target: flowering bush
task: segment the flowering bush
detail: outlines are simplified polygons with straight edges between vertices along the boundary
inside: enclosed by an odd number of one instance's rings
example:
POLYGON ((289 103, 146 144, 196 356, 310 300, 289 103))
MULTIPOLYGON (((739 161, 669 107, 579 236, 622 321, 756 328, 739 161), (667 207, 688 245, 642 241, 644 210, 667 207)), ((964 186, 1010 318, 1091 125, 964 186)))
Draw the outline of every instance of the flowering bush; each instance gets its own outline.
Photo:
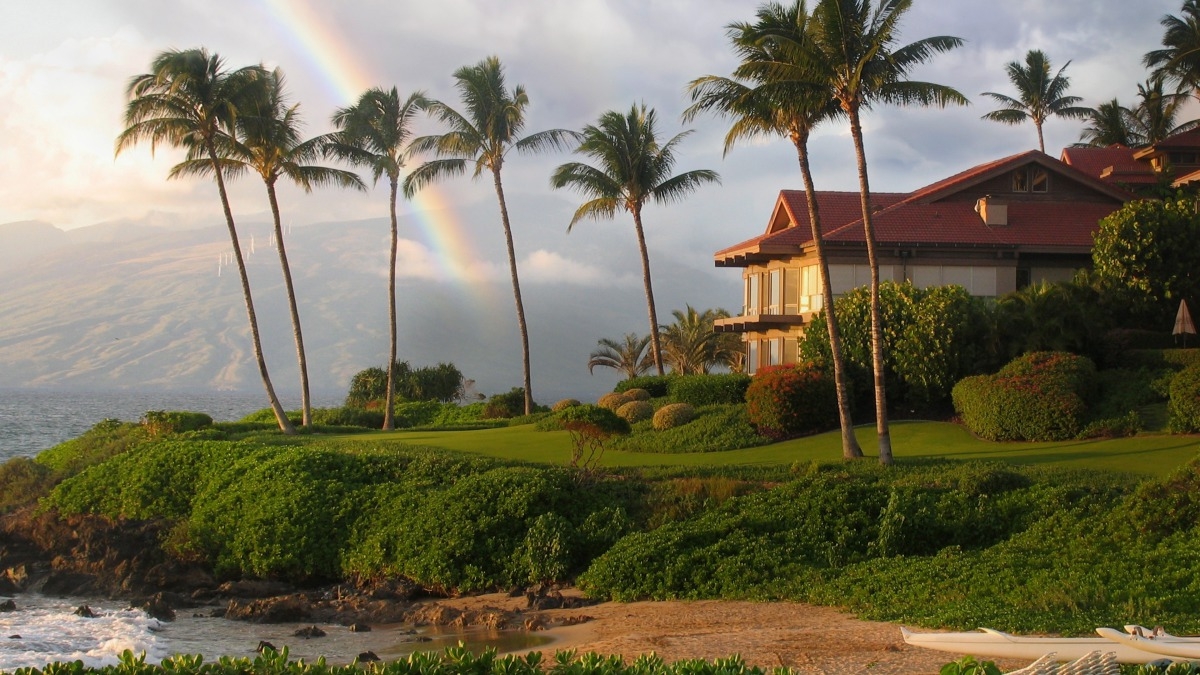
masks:
POLYGON ((763 368, 755 374, 746 393, 749 420, 763 436, 778 440, 815 433, 836 427, 838 423, 835 383, 821 369, 810 363, 763 368))
POLYGON ((617 415, 631 424, 651 418, 655 412, 653 406, 649 401, 639 400, 635 400, 624 404, 616 410, 617 415))
POLYGON ((695 411, 692 405, 684 403, 666 404, 653 415, 652 425, 655 430, 661 431, 681 426, 691 421, 695 416, 695 411))
POLYGON ((994 375, 976 376, 963 379, 954 388, 952 396, 955 409, 966 426, 979 437, 996 441, 1024 440, 1029 441, 1048 441, 1074 438, 1080 434, 1090 398, 1095 391, 1096 369, 1089 358, 1062 352, 1034 352, 1015 359, 994 375))

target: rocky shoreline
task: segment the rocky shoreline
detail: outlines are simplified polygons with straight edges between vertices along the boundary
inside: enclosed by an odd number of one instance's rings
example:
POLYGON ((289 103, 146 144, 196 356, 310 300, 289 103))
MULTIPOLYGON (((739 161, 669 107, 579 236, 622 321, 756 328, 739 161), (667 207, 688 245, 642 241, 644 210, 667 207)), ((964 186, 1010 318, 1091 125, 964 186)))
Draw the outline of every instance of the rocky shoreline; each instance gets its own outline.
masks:
POLYGON ((212 615, 234 620, 265 623, 309 622, 363 627, 385 624, 536 631, 590 621, 588 615, 547 611, 582 608, 595 603, 576 594, 563 595, 560 588, 541 585, 511 590, 509 598, 525 597, 524 606, 460 608, 438 602, 440 597, 402 578, 306 587, 266 580, 218 581, 208 569, 198 563, 165 555, 160 543, 170 534, 163 523, 123 521, 80 515, 63 518, 30 508, 0 517, 0 595, 34 592, 61 597, 99 596, 129 600, 132 605, 163 621, 173 620, 178 612, 206 608, 212 615))

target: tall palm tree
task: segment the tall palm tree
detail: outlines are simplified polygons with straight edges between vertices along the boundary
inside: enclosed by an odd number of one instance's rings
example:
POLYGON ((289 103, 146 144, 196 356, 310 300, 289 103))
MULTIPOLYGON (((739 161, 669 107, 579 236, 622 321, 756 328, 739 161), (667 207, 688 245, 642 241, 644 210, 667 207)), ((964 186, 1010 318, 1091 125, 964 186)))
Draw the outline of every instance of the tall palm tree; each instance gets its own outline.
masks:
POLYGON ((798 78, 825 84, 848 118, 855 149, 861 199, 861 211, 871 276, 872 345, 879 461, 885 465, 892 462, 885 382, 881 307, 879 297, 879 268, 870 202, 870 192, 861 118, 862 109, 876 103, 932 105, 967 104, 967 99, 958 91, 945 85, 908 80, 908 74, 915 67, 962 44, 961 38, 942 36, 925 38, 897 48, 899 22, 912 5, 912 0, 883 0, 873 9, 870 0, 820 0, 811 17, 815 23, 810 46, 804 50, 808 55, 808 67, 797 72, 798 78))
POLYGON ((793 68, 804 68, 806 63, 791 45, 802 46, 809 38, 809 16, 803 0, 785 6, 773 2, 759 6, 756 23, 735 23, 728 26, 727 35, 741 63, 731 78, 706 76, 689 83, 693 104, 683 113, 686 121, 703 111, 712 111, 735 120, 725 139, 725 155, 741 140, 770 136, 783 136, 791 140, 795 148, 806 193, 813 246, 819 269, 831 348, 841 430, 843 459, 860 458, 863 453, 854 433, 849 390, 838 324, 831 310, 834 302, 807 144, 812 132, 819 124, 843 115, 841 108, 825 87, 795 82, 793 68))
POLYGON ((150 142, 152 153, 160 142, 187 150, 187 160, 206 159, 211 164, 239 272, 255 357, 266 393, 280 428, 285 433, 294 435, 295 429, 278 400, 269 376, 264 356, 246 268, 225 186, 218 146, 222 138, 233 135, 240 108, 247 105, 265 83, 266 71, 260 66, 252 66, 230 72, 225 69, 222 59, 203 48, 162 51, 152 62, 150 72, 134 76, 127 87, 128 101, 124 117, 125 127, 116 140, 116 154, 145 140, 150 142))
POLYGON ((1139 104, 1132 110, 1132 124, 1143 145, 1153 145, 1170 136, 1197 128, 1200 124, 1200 120, 1192 120, 1180 123, 1176 123, 1184 105, 1189 98, 1186 94, 1170 93, 1164 92, 1164 78, 1160 75, 1152 77, 1143 84, 1138 85, 1139 104))
MULTIPOLYGON (((352 172, 309 164, 322 155, 323 138, 301 140, 299 125, 299 104, 288 105, 282 72, 277 69, 267 74, 264 84, 237 118, 237 137, 219 136, 217 144, 225 177, 233 178, 249 172, 256 173, 264 181, 273 218, 274 234, 287 294, 299 369, 302 399, 302 425, 308 428, 312 424, 310 391, 306 357, 296 296, 285 247, 276 185, 280 177, 288 178, 309 193, 314 186, 334 185, 365 190, 364 182, 352 172)), ((174 167, 169 176, 173 178, 188 175, 211 175, 215 165, 205 158, 186 161, 174 167)))
POLYGON ((639 336, 635 333, 625 334, 622 342, 606 338, 598 340, 598 348, 590 354, 588 363, 589 375, 596 366, 611 368, 622 373, 626 379, 631 379, 642 375, 649 371, 654 365, 651 355, 646 351, 650 343, 650 335, 639 336))
POLYGON ((647 299, 653 360, 659 376, 664 371, 648 254, 643 227, 642 210, 648 199, 658 203, 668 203, 679 200, 705 183, 719 182, 719 174, 710 170, 695 170, 670 176, 675 160, 675 148, 691 131, 681 132, 663 144, 658 137, 655 111, 643 105, 633 104, 626 114, 610 110, 601 115, 597 124, 586 126, 582 132, 582 140, 575 152, 596 159, 599 167, 573 161, 560 165, 550 178, 553 188, 572 187, 590 199, 577 209, 568 227, 568 232, 583 218, 612 218, 619 207, 632 215, 642 263, 644 287, 647 299))
POLYGON ((1160 77, 1178 85, 1178 91, 1200 92, 1200 0, 1185 0, 1182 6, 1180 16, 1168 15, 1163 16, 1160 23, 1164 30, 1162 41, 1163 48, 1151 51, 1144 56, 1143 62, 1146 67, 1154 69, 1155 78, 1160 77))
POLYGON ((1030 50, 1026 55, 1024 64, 1014 61, 1007 64, 1006 69, 1010 81, 1018 91, 1016 98, 993 92, 983 92, 984 96, 990 97, 1003 107, 983 115, 983 119, 1014 125, 1030 120, 1034 123, 1038 135, 1039 149, 1044 152, 1043 124, 1050 116, 1079 119, 1088 117, 1090 109, 1076 105, 1083 99, 1065 94, 1069 86, 1069 78, 1063 73, 1070 62, 1065 63, 1052 77, 1050 59, 1041 50, 1030 50))
POLYGON ((1088 124, 1081 134, 1079 144, 1094 147, 1107 147, 1113 145, 1121 145, 1129 147, 1136 147, 1142 144, 1143 138, 1137 130, 1137 122, 1133 111, 1123 106, 1115 99, 1101 104, 1087 115, 1088 124))
POLYGON ((440 101, 428 101, 428 111, 433 117, 450 128, 445 134, 420 137, 411 146, 418 152, 431 152, 437 157, 421 165, 405 178, 404 193, 410 197, 426 185, 446 177, 464 174, 470 161, 473 165, 473 177, 477 179, 486 171, 490 172, 498 200, 506 244, 522 348, 525 415, 533 411, 528 332, 520 289, 511 225, 501 179, 501 172, 508 152, 534 153, 553 148, 565 148, 569 141, 578 139, 578 133, 562 129, 546 130, 522 137, 529 99, 522 85, 507 90, 502 65, 497 57, 491 56, 472 66, 464 66, 455 71, 454 78, 464 106, 465 114, 440 101))
POLYGON ((370 169, 375 182, 386 175, 389 182, 389 209, 391 233, 388 300, 390 332, 388 378, 385 402, 383 429, 394 430, 394 402, 397 376, 396 372, 397 350, 396 273, 398 238, 398 228, 396 207, 401 173, 410 157, 413 123, 428 102, 422 92, 415 92, 404 100, 395 87, 388 90, 373 88, 363 93, 353 106, 338 109, 332 117, 338 131, 326 137, 325 152, 352 164, 370 169))

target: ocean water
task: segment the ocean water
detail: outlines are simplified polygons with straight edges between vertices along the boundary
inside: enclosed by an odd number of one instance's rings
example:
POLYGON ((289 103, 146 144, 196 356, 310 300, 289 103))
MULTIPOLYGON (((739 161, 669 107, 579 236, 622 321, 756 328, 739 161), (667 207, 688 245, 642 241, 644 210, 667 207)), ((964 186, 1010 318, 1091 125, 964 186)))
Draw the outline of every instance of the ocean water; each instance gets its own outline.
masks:
MULTIPOLYGON (((44 449, 78 436, 99 422, 109 418, 135 423, 148 410, 184 410, 207 413, 217 421, 234 421, 268 405, 265 392, 246 392, 185 391, 165 392, 133 391, 86 391, 47 389, 0 388, 0 463, 14 456, 33 456, 44 449)), ((313 395, 313 406, 320 407, 340 405, 343 394, 313 395)), ((281 402, 287 410, 299 409, 300 403, 298 396, 294 400, 283 397, 281 402)))
POLYGON ((255 624, 210 617, 211 607, 179 611, 176 620, 164 623, 118 601, 90 598, 52 598, 29 593, 13 597, 17 610, 0 613, 0 673, 27 667, 42 667, 51 662, 82 661, 85 665, 96 667, 116 664, 125 649, 146 656, 147 662, 156 663, 175 654, 202 654, 206 662, 217 661, 221 656, 254 658, 259 641, 268 641, 279 649, 287 648, 289 658, 313 661, 322 655, 332 664, 350 663, 362 652, 371 651, 384 660, 395 660, 416 651, 439 651, 462 642, 477 651, 490 647, 502 652, 531 650, 551 642, 547 636, 519 631, 470 630, 462 631, 423 628, 414 635, 407 626, 376 626, 368 632, 352 632, 346 626, 321 624, 326 637, 307 639, 294 636, 295 631, 313 624, 255 624), (73 614, 80 605, 88 605, 97 618, 84 618, 73 614))

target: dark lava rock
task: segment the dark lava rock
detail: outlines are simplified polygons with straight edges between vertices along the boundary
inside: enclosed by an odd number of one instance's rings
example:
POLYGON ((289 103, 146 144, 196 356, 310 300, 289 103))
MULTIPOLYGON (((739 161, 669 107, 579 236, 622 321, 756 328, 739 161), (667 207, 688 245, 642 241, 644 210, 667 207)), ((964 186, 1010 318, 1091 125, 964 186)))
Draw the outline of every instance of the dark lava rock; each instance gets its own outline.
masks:
POLYGON ((267 651, 278 652, 277 647, 273 644, 269 642, 264 640, 259 642, 255 650, 260 653, 264 653, 267 651))
POLYGON ((372 630, 370 626, 366 624, 358 623, 354 623, 349 626, 349 630, 352 632, 369 632, 372 630))
POLYGON ((313 625, 308 627, 297 630, 294 634, 294 636, 308 639, 326 636, 326 632, 317 626, 313 625))
POLYGON ((381 660, 379 656, 372 651, 368 650, 359 654, 356 660, 361 663, 372 662, 376 662, 381 660))
POLYGON ((307 598, 297 595, 285 596, 248 601, 230 600, 225 613, 225 618, 236 620, 245 620, 263 623, 284 623, 311 620, 312 604, 307 598))
POLYGON ((286 583, 260 580, 243 580, 227 582, 218 587, 217 594, 228 597, 247 598, 265 598, 284 595, 295 591, 294 587, 286 583))
POLYGON ((0 603, 0 612, 9 612, 16 611, 16 605, 14 600, 10 599, 0 603))
POLYGON ((19 640, 22 639, 22 636, 18 634, 14 634, 9 636, 9 639, 19 640))
POLYGON ((74 610, 73 614, 85 618, 94 618, 98 617, 88 605, 83 605, 74 610))
POLYGON ((97 590, 94 578, 90 575, 67 571, 55 570, 48 575, 41 589, 42 594, 53 596, 81 596, 95 595, 97 590))
POLYGON ((139 603, 131 603, 131 607, 142 610, 152 617, 161 621, 173 621, 176 617, 176 613, 171 604, 165 597, 163 593, 159 593, 139 603))

